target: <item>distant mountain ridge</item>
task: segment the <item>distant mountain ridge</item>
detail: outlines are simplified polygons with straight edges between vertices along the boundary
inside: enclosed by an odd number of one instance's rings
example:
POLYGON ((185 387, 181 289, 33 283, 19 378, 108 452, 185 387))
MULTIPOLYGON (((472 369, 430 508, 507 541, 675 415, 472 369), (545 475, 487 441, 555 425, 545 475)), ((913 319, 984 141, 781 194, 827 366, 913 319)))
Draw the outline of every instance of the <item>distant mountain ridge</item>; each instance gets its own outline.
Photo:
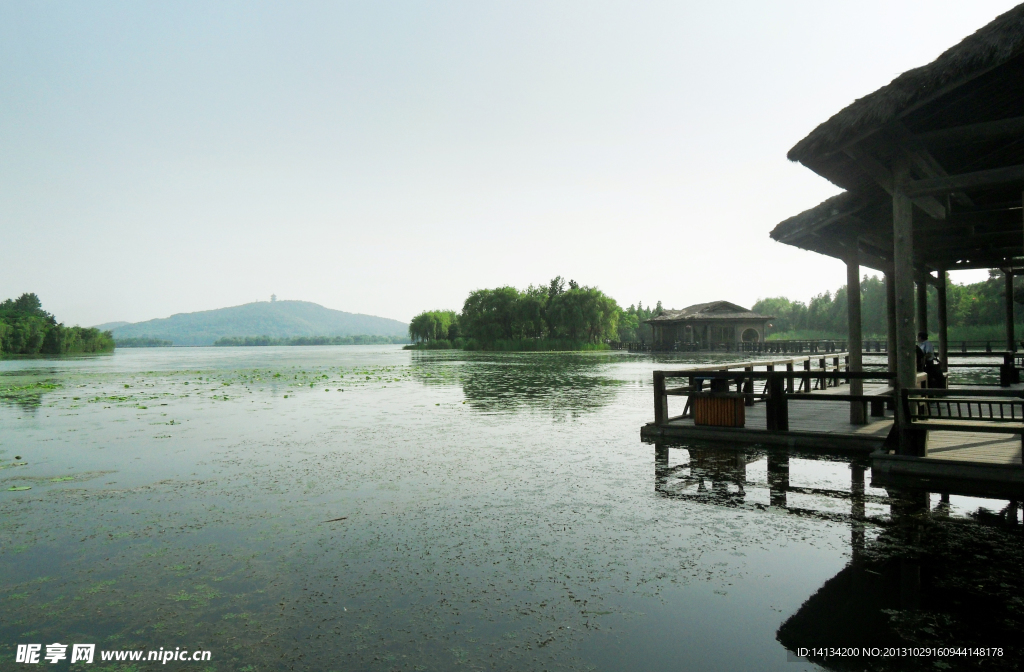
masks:
POLYGON ((392 319, 329 309, 311 302, 281 300, 270 302, 257 302, 213 310, 179 314, 137 323, 114 322, 96 326, 102 330, 111 330, 115 338, 152 338, 171 341, 176 345, 211 345, 218 339, 228 337, 265 336, 284 338, 307 336, 345 336, 364 335, 387 336, 408 336, 408 324, 392 319))

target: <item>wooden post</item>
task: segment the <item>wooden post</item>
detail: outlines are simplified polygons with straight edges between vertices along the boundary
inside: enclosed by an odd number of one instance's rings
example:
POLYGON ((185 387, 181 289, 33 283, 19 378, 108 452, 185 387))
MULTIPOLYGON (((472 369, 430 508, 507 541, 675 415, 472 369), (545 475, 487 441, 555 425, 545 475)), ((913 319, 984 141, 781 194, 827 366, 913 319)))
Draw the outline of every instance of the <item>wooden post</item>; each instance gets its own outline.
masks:
POLYGON ((927 283, 923 275, 916 286, 916 320, 918 332, 928 332, 927 299, 927 283))
MULTIPOLYGON (((794 379, 792 375, 788 375, 787 378, 786 389, 787 393, 794 393, 794 379)), ((791 361, 786 364, 786 371, 790 373, 794 372, 794 365, 792 361, 791 361)))
POLYGON ((903 191, 910 178, 909 166, 906 157, 898 153, 894 156, 892 201, 893 209, 893 279, 894 307, 895 327, 895 351, 897 400, 896 409, 900 440, 900 452, 906 454, 912 449, 909 434, 910 422, 903 404, 899 402, 902 390, 916 389, 915 318, 913 215, 912 201, 903 191))
POLYGON ((896 369, 896 350, 895 297, 893 273, 884 273, 886 292, 887 341, 887 368, 889 372, 895 373, 896 369))
MULTIPOLYGON (((863 370, 860 272, 858 255, 855 250, 847 260, 848 333, 848 371, 859 372, 863 370)), ((867 423, 864 402, 852 401, 850 405, 850 423, 856 425, 867 423)), ((863 379, 854 379, 849 381, 850 395, 863 395, 863 379)))
POLYGON ((664 372, 660 371, 653 372, 654 388, 654 421, 656 425, 661 425, 665 423, 668 417, 668 411, 665 378, 664 372))
POLYGON ((1004 270, 1005 282, 1005 293, 1006 349, 1011 352, 1015 352, 1016 350, 1014 331, 1013 278, 1013 273, 1011 269, 1004 270))
POLYGON ((768 395, 766 407, 766 428, 770 431, 788 431, 788 404, 785 392, 785 374, 780 372, 776 374, 770 374, 768 378, 768 395))
POLYGON ((938 274, 937 297, 939 356, 944 370, 948 368, 948 329, 947 306, 947 273, 944 269, 940 269, 938 274))

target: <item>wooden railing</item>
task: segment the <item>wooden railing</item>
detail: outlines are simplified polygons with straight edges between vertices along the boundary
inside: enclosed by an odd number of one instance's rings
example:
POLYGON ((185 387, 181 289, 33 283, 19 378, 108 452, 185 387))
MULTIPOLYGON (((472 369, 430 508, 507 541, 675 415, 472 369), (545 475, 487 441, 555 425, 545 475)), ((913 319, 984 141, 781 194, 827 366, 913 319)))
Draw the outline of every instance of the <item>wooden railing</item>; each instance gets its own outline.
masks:
MULTIPOLYGON (((819 390, 853 380, 895 381, 895 375, 887 371, 849 371, 848 356, 844 353, 831 357, 806 357, 781 360, 738 363, 673 371, 654 371, 654 422, 659 425, 687 417, 690 410, 690 396, 704 394, 704 384, 709 382, 711 395, 743 396, 749 406, 759 400, 765 400, 767 430, 789 431, 788 402, 805 400, 870 403, 872 416, 884 416, 885 404, 891 397, 891 387, 884 392, 868 395, 835 394, 812 394, 815 387, 819 390), (688 400, 682 415, 669 418, 668 401, 669 396, 687 396, 688 400), (672 378, 687 378, 687 386, 667 388, 667 380, 672 378), (762 392, 756 392, 755 383, 764 381, 762 392), (810 364, 816 359, 819 366, 815 371, 810 364), (754 366, 765 366, 766 370, 756 371, 754 366), (783 371, 774 370, 781 365, 787 368, 783 371), (797 370, 796 364, 801 364, 803 370, 797 370)), ((925 374, 918 374, 919 380, 925 380, 925 374)))
MULTIPOLYGON (((846 350, 847 344, 846 339, 821 339, 819 340, 800 340, 749 342, 723 342, 708 344, 681 341, 669 342, 610 342, 612 349, 624 349, 634 352, 686 352, 709 351, 734 352, 763 354, 838 353, 846 350)), ((886 352, 886 342, 872 339, 863 343, 864 352, 886 352)))
MULTIPOLYGON (((723 342, 710 344, 680 341, 659 343, 647 341, 621 342, 615 341, 609 342, 612 349, 639 352, 670 352, 715 351, 776 354, 829 353, 844 351, 848 349, 847 339, 812 339, 810 340, 772 340, 756 342, 723 342)), ((999 355, 1005 353, 1005 341, 981 340, 961 340, 948 342, 949 356, 986 354, 999 355)), ((885 353, 889 350, 886 339, 872 339, 862 340, 862 350, 865 354, 872 353, 885 353)))
POLYGON ((976 352, 958 352, 952 351, 948 353, 949 359, 966 358, 995 359, 1001 360, 999 364, 983 363, 957 363, 951 362, 947 364, 947 368, 980 368, 990 366, 999 367, 999 381, 1001 386, 1006 387, 1021 382, 1019 371, 1020 366, 1024 364, 1024 354, 1015 352, 1002 350, 982 353, 976 352))
POLYGON ((1019 433, 1024 447, 1024 390, 994 390, 926 389, 904 390, 901 399, 912 430, 926 430, 994 433, 1019 433))

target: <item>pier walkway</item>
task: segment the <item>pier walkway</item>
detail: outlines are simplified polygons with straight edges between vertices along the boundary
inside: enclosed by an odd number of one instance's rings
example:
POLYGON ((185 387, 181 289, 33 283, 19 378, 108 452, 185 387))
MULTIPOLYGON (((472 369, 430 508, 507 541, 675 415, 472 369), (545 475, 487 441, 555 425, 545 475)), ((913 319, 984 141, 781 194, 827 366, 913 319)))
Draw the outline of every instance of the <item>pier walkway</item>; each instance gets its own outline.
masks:
MULTIPOLYGON (((695 425, 695 417, 677 417, 660 426, 652 422, 642 428, 642 435, 644 439, 664 438, 717 440, 741 444, 759 444, 816 447, 833 450, 850 450, 869 453, 881 448, 893 424, 891 410, 883 417, 868 417, 868 424, 860 425, 850 424, 848 405, 824 399, 820 401, 808 400, 789 406, 789 429, 784 431, 769 430, 767 424, 767 404, 757 403, 745 409, 745 424, 743 428, 702 426, 695 425)), ((849 393, 849 385, 842 384, 812 393, 823 397, 849 393)), ((885 384, 865 385, 864 395, 882 395, 889 389, 885 384)))
POLYGON ((655 421, 642 427, 641 438, 650 443, 678 442, 688 440, 713 441, 738 447, 744 445, 780 446, 822 451, 844 451, 870 455, 874 484, 925 488, 933 491, 1024 499, 1024 464, 1021 457, 1024 438, 1024 385, 950 385, 948 389, 922 389, 903 392, 914 432, 921 438, 916 454, 901 454, 894 444, 894 398, 887 371, 849 372, 842 355, 740 363, 676 371, 655 371, 655 421), (862 404, 861 422, 851 422, 851 404, 862 404), (675 396, 674 411, 682 403, 682 415, 669 416, 669 400, 675 396), (668 387, 665 379, 681 379, 682 387, 668 387), (850 382, 861 382, 853 394, 850 382))

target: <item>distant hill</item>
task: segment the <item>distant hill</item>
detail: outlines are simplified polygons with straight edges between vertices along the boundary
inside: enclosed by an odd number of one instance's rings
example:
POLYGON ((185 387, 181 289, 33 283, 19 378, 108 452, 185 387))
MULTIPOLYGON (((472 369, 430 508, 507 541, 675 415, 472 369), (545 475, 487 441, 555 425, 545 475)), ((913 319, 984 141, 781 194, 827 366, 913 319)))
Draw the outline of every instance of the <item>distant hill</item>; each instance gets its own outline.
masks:
POLYGON ((114 322, 96 326, 101 330, 112 330, 115 339, 148 338, 171 341, 176 345, 211 345, 218 339, 227 337, 268 336, 275 338, 287 338, 305 336, 347 336, 351 335, 408 336, 408 324, 396 320, 329 309, 311 302, 283 301, 258 302, 214 310, 179 314, 137 323, 114 322))

